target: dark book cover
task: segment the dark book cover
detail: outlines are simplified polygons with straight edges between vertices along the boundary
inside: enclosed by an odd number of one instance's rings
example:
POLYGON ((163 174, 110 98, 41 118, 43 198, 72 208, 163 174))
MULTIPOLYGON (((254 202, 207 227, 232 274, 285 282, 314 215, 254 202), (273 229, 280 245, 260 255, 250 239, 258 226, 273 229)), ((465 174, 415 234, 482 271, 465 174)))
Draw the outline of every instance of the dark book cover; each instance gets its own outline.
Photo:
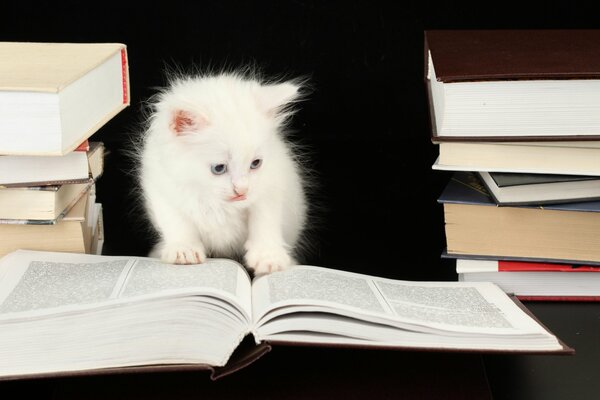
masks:
MULTIPOLYGON (((441 258, 450 259, 460 259, 494 261, 510 261, 517 262, 540 263, 565 264, 566 265, 581 265, 583 261, 577 260, 559 259, 555 259, 531 257, 496 256, 482 255, 476 255, 453 253, 448 253, 446 249, 441 253, 441 258)), ((600 262, 592 261, 585 261, 585 265, 600 267, 600 262)))
POLYGON ((593 201, 600 200, 600 177, 588 176, 542 174, 510 173, 476 171, 477 175, 489 194, 499 206, 542 205, 593 201), (554 186, 554 195, 540 196, 540 189, 549 185, 554 186), (578 191, 569 190, 582 182, 592 186, 588 186, 588 194, 578 191), (516 192, 511 195, 502 194, 502 190, 519 190, 523 196, 527 194, 523 191, 528 191, 529 197, 520 197, 516 192))
MULTIPOLYGON (((451 83, 489 81, 600 79, 600 52, 596 51, 599 47, 600 39, 600 30, 547 30, 425 30, 424 45, 424 76, 427 83, 430 52, 438 82, 451 83)), ((561 135, 461 136, 439 136, 432 128, 432 140, 439 142, 467 141, 500 142, 513 142, 570 141, 574 140, 589 141, 600 139, 599 135, 561 135)), ((433 109, 430 103, 430 115, 433 109)))
POLYGON ((589 176, 567 175, 541 174, 515 173, 491 172, 489 174, 499 188, 506 187, 541 184, 580 181, 595 180, 600 181, 600 177, 589 176))
POLYGON ((597 49, 600 42, 600 30, 431 30, 425 32, 427 48, 431 53, 438 81, 445 82, 456 82, 490 80, 541 79, 600 79, 600 53, 589 49, 597 49))
MULTIPOLYGON (((444 190, 438 199, 438 203, 448 203, 457 204, 476 205, 497 206, 496 202, 492 198, 485 187, 474 173, 468 172, 455 172, 444 190)), ((515 207, 534 208, 564 211, 600 212, 600 201, 593 201, 591 202, 579 202, 556 204, 550 204, 542 206, 513 206, 515 207)))

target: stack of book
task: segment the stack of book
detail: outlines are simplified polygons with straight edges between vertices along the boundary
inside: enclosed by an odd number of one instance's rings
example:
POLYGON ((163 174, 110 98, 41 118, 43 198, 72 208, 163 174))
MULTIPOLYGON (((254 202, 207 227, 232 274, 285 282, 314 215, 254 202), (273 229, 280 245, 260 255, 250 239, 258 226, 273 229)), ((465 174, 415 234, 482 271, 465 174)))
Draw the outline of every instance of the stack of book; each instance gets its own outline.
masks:
POLYGON ((42 250, 101 254, 103 241, 102 206, 95 202, 95 182, 102 173, 104 165, 104 145, 89 139, 98 129, 129 104, 129 85, 126 47, 120 44, 26 43, 0 42, 0 257, 17 249, 42 250))
POLYGON ((492 30, 488 31, 427 31, 425 37, 426 80, 428 89, 433 143, 439 144, 439 157, 432 168, 439 170, 456 171, 438 201, 444 205, 447 248, 445 256, 457 259, 457 271, 461 280, 484 280, 496 282, 504 289, 526 299, 555 300, 600 300, 600 184, 600 30, 492 30))

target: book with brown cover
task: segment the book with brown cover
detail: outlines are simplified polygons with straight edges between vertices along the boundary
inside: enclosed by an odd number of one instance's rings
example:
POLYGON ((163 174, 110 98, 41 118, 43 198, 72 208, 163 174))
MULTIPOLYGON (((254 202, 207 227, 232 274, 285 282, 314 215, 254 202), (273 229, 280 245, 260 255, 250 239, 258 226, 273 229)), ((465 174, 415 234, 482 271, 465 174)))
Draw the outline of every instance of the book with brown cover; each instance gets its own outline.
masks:
POLYGON ((154 259, 17 251, 0 260, 0 332, 0 380, 113 373, 189 370, 211 370, 213 380, 247 366, 278 345, 483 354, 508 353, 531 354, 573 354, 574 350, 566 345, 502 290, 488 283, 432 282, 407 282, 310 266, 294 266, 290 270, 261 276, 252 281, 242 266, 231 260, 213 259, 202 265, 183 266, 165 265, 154 259))
MULTIPOLYGON (((401 347, 368 346, 336 344, 266 341, 256 344, 250 337, 246 337, 244 341, 238 346, 226 365, 222 367, 217 367, 206 364, 164 364, 91 369, 90 370, 70 371, 9 376, 0 376, 0 381, 7 381, 23 379, 32 379, 66 377, 148 373, 194 371, 208 371, 211 380, 217 380, 232 374, 253 364, 276 347, 282 346, 343 348, 379 351, 406 351, 422 353, 441 353, 488 354, 501 354, 560 355, 565 356, 574 355, 576 350, 563 342, 559 337, 558 340, 563 349, 549 353, 545 351, 530 351, 526 352, 506 350, 486 351, 451 349, 401 347)), ((521 301, 517 296, 509 295, 510 299, 525 313, 549 332, 550 331, 521 301)))
MULTIPOLYGON (((435 67, 435 80, 444 84, 451 83, 481 82, 492 81, 498 82, 556 80, 600 80, 600 52, 595 50, 600 48, 600 30, 430 30, 425 32, 424 46, 425 68, 424 75, 427 81, 430 74, 430 59, 435 67)), ((595 133, 587 134, 551 133, 547 134, 498 136, 482 135, 462 135, 458 133, 450 136, 437 134, 436 129, 432 129, 432 136, 435 141, 523 141, 598 140, 600 135, 595 133)), ((435 127, 433 104, 429 104, 433 127, 435 127)), ((429 93, 431 103, 431 90, 429 93)))
POLYGON ((431 30, 426 32, 426 48, 431 52, 435 62, 437 79, 443 82, 453 82, 491 80, 537 79, 596 79, 600 77, 600 53, 589 50, 597 47, 600 40, 600 30, 431 30))

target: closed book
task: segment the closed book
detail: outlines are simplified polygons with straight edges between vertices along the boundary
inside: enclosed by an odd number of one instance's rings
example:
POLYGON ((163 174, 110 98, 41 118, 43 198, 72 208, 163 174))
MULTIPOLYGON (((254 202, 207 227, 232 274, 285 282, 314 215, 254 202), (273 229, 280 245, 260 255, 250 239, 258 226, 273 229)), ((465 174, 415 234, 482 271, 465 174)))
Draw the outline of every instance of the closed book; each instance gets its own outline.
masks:
POLYGON ((97 242, 100 238, 98 234, 98 220, 101 215, 89 213, 89 205, 90 201, 89 196, 85 195, 80 198, 65 216, 52 225, 26 224, 0 224, 0 257, 10 252, 21 249, 83 253, 89 253, 98 248, 97 242), (96 222, 89 219, 95 218, 96 222))
POLYGON ((546 205, 542 206, 514 206, 498 207, 477 177, 470 173, 455 173, 438 200, 444 207, 445 228, 448 253, 494 256, 501 257, 506 256, 583 261, 600 261, 600 202, 596 201, 546 205))
POLYGON ((460 281, 469 282, 493 282, 506 292, 514 294, 522 299, 548 301, 600 301, 600 266, 596 265, 539 263, 497 260, 456 259, 456 270, 460 281))
POLYGON ((91 179, 96 180, 102 174, 104 166, 104 145, 99 142, 93 142, 86 146, 87 150, 81 151, 74 151, 62 156, 0 156, 0 187, 16 187, 50 185, 58 185, 68 183, 81 183, 91 179))
POLYGON ((65 155, 77 147, 130 103, 127 54, 125 44, 92 43, 42 43, 0 42, 0 155, 65 155))
POLYGON ((499 143, 483 142, 439 142, 439 157, 433 167, 438 170, 504 172, 511 173, 562 174, 600 176, 600 142, 594 141, 581 141, 577 142, 506 142, 499 143))
POLYGON ((534 174, 499 173, 479 172, 478 175, 488 191, 498 205, 552 204, 596 200, 600 199, 600 177, 588 176, 566 175, 534 174))
POLYGON ((433 30, 425 32, 425 73, 429 99, 433 138, 437 141, 483 141, 599 140, 600 136, 600 115, 597 111, 600 107, 600 30, 433 30))
POLYGON ((94 181, 89 179, 81 183, 73 183, 58 185, 26 187, 0 188, 0 224, 53 224, 68 212, 73 205, 87 192, 94 183, 94 181))
POLYGON ((517 262, 532 263, 553 264, 576 265, 584 264, 590 266, 600 267, 600 261, 592 261, 588 260, 584 261, 579 261, 567 259, 561 259, 557 258, 551 259, 539 257, 518 257, 505 255, 500 257, 499 256, 495 256, 472 254, 449 253, 445 249, 441 255, 442 258, 447 259, 453 259, 457 260, 460 259, 475 260, 498 261, 506 261, 517 262))

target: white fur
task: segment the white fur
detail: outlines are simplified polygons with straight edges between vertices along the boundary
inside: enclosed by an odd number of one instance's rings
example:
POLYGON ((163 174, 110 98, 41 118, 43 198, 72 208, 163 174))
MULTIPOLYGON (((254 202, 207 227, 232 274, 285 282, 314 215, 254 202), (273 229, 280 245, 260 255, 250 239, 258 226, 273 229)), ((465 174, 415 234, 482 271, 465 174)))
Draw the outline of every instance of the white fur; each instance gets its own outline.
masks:
POLYGON ((286 268, 294 262, 293 254, 305 224, 307 208, 301 174, 291 148, 285 141, 281 132, 290 109, 285 107, 297 99, 299 87, 294 83, 265 84, 233 74, 207 76, 179 79, 159 95, 151 116, 141 152, 140 180, 145 206, 160 239, 153 252, 167 263, 191 264, 203 262, 207 256, 234 258, 244 255, 245 264, 258 275, 286 268), (173 117, 182 111, 193 117, 194 124, 181 133, 174 132, 173 117), (228 170, 224 175, 213 175, 210 166, 215 164, 227 164, 228 170), (234 194, 234 184, 238 191, 247 189, 246 200, 238 201, 229 200, 234 194), (257 158, 262 159, 262 165, 256 169, 250 169, 250 164, 257 158))

